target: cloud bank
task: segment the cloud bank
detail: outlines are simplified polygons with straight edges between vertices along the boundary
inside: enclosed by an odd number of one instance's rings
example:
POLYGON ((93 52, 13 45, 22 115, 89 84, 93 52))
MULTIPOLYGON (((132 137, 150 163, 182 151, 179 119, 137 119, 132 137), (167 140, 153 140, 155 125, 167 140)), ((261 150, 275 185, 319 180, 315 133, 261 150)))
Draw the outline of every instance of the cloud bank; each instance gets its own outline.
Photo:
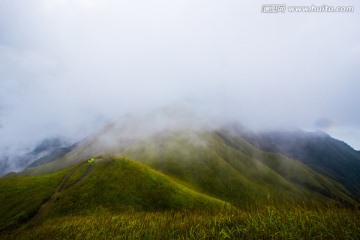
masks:
MULTIPOLYGON (((2 152, 13 151, 50 136, 65 136, 75 140, 80 139, 103 124, 129 112, 147 110, 169 105, 186 99, 207 105, 207 111, 237 118, 246 124, 263 127, 295 126, 307 129, 322 129, 347 142, 355 148, 360 149, 360 113, 358 105, 360 101, 360 2, 347 0, 346 5, 355 6, 355 13, 299 13, 267 14, 261 13, 262 1, 202 0, 196 1, 134 0, 130 1, 100 0, 16 0, 0 2, 0 148, 2 152)), ((285 1, 289 5, 299 5, 324 4, 317 1, 285 1)), ((326 1, 327 5, 343 5, 343 1, 326 1)))

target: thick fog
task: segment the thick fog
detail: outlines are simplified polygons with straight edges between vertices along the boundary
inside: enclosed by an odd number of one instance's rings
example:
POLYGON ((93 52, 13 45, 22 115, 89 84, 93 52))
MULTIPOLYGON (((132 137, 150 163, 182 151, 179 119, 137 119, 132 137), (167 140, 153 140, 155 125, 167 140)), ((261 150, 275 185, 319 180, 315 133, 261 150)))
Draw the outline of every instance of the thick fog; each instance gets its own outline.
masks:
POLYGON ((30 147, 44 138, 63 137, 76 141, 109 122, 131 112, 148 111, 185 102, 187 106, 201 106, 202 112, 225 120, 236 119, 252 127, 265 128, 294 126, 309 130, 321 129, 335 137, 345 141, 355 148, 360 149, 360 17, 360 1, 285 1, 287 5, 314 5, 355 6, 355 11, 351 13, 262 13, 261 7, 269 1, 197 0, 166 1, 162 0, 147 1, 133 0, 0 0, 0 151, 6 154, 30 147))

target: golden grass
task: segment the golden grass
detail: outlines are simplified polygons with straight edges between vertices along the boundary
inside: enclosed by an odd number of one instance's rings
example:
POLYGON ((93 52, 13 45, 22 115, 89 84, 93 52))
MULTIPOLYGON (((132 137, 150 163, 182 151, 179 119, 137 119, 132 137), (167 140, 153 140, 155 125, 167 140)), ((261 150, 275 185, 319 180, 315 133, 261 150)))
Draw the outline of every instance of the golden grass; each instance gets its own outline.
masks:
POLYGON ((295 206, 290 206, 282 207, 262 206, 262 208, 243 211, 232 209, 226 209, 211 213, 203 211, 168 211, 158 212, 130 211, 119 214, 114 214, 102 209, 97 209, 92 215, 82 216, 68 216, 49 219, 37 227, 20 229, 7 235, 0 235, 1 239, 127 239, 360 239, 360 214, 358 210, 326 206, 328 207, 305 208, 299 205, 295 206))

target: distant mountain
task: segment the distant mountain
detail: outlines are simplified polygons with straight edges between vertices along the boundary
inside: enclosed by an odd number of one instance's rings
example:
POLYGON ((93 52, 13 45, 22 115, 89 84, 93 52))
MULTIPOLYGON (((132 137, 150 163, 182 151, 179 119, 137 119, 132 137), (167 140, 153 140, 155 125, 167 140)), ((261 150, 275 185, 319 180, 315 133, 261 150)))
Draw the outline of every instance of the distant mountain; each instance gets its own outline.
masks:
POLYGON ((47 155, 36 160, 31 163, 27 168, 31 168, 39 166, 56 160, 64 156, 76 147, 76 144, 73 145, 69 147, 63 147, 57 148, 47 155))
POLYGON ((347 144, 331 137, 327 134, 319 131, 315 132, 307 132, 299 130, 295 131, 271 132, 264 132, 256 133, 249 131, 240 130, 236 132, 253 145, 265 151, 280 153, 294 159, 298 160, 317 172, 333 179, 344 185, 348 190, 358 198, 360 197, 360 156, 358 151, 356 151, 347 144))
POLYGON ((67 149, 69 152, 71 149, 70 144, 66 141, 60 138, 49 138, 51 139, 46 139, 42 141, 38 144, 30 151, 24 154, 17 155, 3 156, 0 160, 0 176, 1 176, 9 172, 14 171, 18 172, 23 170, 33 163, 33 162, 37 160, 42 159, 41 161, 45 161, 51 158, 51 156, 47 157, 48 154, 52 155, 52 160, 53 159, 56 159, 61 156, 60 152, 65 153, 67 149))

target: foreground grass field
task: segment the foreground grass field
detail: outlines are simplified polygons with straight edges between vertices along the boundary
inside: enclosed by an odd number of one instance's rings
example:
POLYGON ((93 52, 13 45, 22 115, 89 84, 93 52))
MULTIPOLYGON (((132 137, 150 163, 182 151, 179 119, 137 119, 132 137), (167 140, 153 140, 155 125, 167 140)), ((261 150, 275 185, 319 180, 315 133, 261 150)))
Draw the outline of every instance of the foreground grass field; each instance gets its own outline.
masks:
POLYGON ((105 159, 98 158, 94 163, 84 162, 62 171, 47 175, 11 177, 0 179, 0 239, 199 239, 360 239, 360 212, 357 206, 344 205, 334 199, 317 198, 314 194, 305 194, 279 201, 285 193, 281 192, 277 195, 269 190, 263 193, 269 197, 250 198, 246 201, 239 198, 236 205, 194 190, 182 185, 181 182, 143 164, 124 158, 115 156, 105 159))
POLYGON ((72 216, 49 219, 38 226, 31 228, 25 226, 10 233, 0 235, 0 239, 360 239, 360 212, 354 210, 330 207, 307 209, 300 206, 282 208, 268 207, 264 206, 263 208, 243 211, 237 210, 222 210, 216 213, 196 211, 134 212, 127 212, 120 214, 113 214, 97 209, 96 213, 88 216, 72 216))

